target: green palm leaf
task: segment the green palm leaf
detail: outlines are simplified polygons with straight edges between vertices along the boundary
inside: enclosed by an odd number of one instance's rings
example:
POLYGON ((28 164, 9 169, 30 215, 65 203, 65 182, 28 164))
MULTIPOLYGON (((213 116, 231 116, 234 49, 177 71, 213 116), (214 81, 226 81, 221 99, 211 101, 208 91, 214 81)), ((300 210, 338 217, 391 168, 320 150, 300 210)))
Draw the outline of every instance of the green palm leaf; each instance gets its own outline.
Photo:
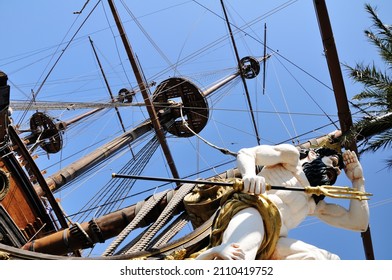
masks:
MULTIPOLYGON (((372 30, 365 30, 365 34, 369 40, 377 49, 381 59, 385 64, 385 70, 382 70, 373 63, 366 65, 362 63, 358 63, 353 67, 345 65, 348 71, 349 76, 356 82, 363 84, 364 89, 353 97, 354 104, 365 113, 360 120, 356 122, 350 132, 345 136, 346 140, 352 138, 363 140, 363 148, 361 153, 370 152, 391 148, 392 144, 392 78, 390 73, 392 65, 392 30, 391 26, 384 24, 377 15, 376 9, 366 3, 365 10, 368 12, 373 23, 372 30)), ((392 158, 387 160, 387 166, 392 168, 392 158)))

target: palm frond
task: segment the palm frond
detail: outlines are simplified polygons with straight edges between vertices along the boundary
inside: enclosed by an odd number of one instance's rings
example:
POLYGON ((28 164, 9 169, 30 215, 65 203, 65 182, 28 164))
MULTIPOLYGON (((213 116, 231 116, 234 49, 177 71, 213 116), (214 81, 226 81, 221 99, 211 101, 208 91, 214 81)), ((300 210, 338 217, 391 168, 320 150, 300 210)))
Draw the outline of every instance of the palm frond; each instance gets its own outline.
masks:
POLYGON ((390 41, 383 38, 377 37, 373 32, 366 30, 365 33, 366 35, 370 41, 372 43, 378 48, 380 55, 387 64, 392 64, 392 45, 390 41))
MULTIPOLYGON (((378 50, 381 58, 387 67, 384 72, 373 64, 365 65, 362 63, 358 63, 353 67, 345 65, 348 70, 349 76, 356 82, 363 84, 364 89, 353 97, 356 102, 356 106, 360 108, 368 113, 357 122, 353 126, 348 133, 345 134, 342 140, 343 144, 354 140, 359 141, 363 141, 361 145, 363 148, 361 153, 368 152, 374 152, 392 147, 392 77, 389 72, 392 68, 392 30, 390 26, 384 24, 377 15, 376 10, 370 4, 366 4, 364 9, 368 12, 373 23, 372 30, 364 30, 365 34, 369 40, 378 50)), ((392 168, 392 159, 388 159, 387 165, 392 168)))
POLYGON ((370 15, 370 17, 373 23, 372 27, 376 29, 375 33, 369 30, 365 30, 365 34, 369 39, 379 50, 380 55, 383 59, 385 63, 389 65, 389 68, 392 67, 392 27, 383 23, 380 19, 377 14, 377 8, 373 7, 369 4, 365 4, 365 9, 370 15))
POLYGON ((390 169, 392 169, 392 158, 387 160, 386 161, 387 167, 390 169))
POLYGON ((363 83, 366 87, 375 87, 383 89, 390 87, 392 82, 387 72, 383 72, 374 65, 375 64, 365 66, 361 63, 357 63, 355 67, 346 66, 349 71, 349 75, 357 82, 363 83))
POLYGON ((381 149, 381 150, 389 148, 392 146, 392 131, 391 130, 378 134, 371 140, 367 142, 366 147, 363 151, 364 152, 370 151, 375 152, 381 149))
POLYGON ((391 38, 392 40, 392 34, 391 27, 387 25, 384 24, 379 18, 376 12, 377 12, 377 7, 373 7, 369 4, 365 4, 365 9, 370 15, 373 22, 373 26, 377 28, 379 30, 379 34, 384 36, 387 38, 391 38))

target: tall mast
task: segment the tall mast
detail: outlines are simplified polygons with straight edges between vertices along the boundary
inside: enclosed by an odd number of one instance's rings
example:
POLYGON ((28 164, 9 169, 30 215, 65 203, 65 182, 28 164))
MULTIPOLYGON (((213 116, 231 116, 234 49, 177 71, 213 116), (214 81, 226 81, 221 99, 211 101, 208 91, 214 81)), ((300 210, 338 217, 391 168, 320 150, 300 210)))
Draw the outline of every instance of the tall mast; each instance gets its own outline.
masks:
POLYGON ((168 163, 170 169, 174 178, 180 178, 177 170, 169 148, 166 140, 164 130, 161 125, 154 107, 148 93, 148 89, 146 86, 140 70, 135 58, 135 56, 125 32, 120 19, 116 8, 112 0, 108 0, 109 5, 116 23, 118 29, 123 43, 134 73, 136 79, 147 107, 147 110, 151 120, 158 139, 161 145, 163 151, 168 163))
MULTIPOLYGON (((314 5, 318 19, 319 27, 324 47, 330 75, 338 111, 338 114, 341 130, 343 134, 349 131, 353 124, 351 113, 349 107, 344 83, 341 70, 337 51, 326 5, 325 0, 314 0, 314 5)), ((367 231, 361 233, 365 252, 366 258, 372 260, 374 259, 374 255, 370 231, 370 227, 368 227, 367 231)), ((355 138, 345 145, 345 147, 357 153, 358 155, 357 142, 355 138)))
POLYGON ((245 74, 244 76, 242 64, 235 41, 231 27, 225 7, 223 0, 221 0, 221 4, 224 14, 226 22, 229 32, 233 47, 235 53, 238 66, 241 78, 244 88, 248 103, 249 109, 251 115, 252 121, 256 136, 257 143, 260 144, 260 138, 257 127, 252 106, 248 89, 245 79, 245 74))
MULTIPOLYGON (((103 68, 99 58, 95 47, 93 42, 91 38, 89 36, 89 39, 91 46, 93 50, 94 55, 96 59, 101 72, 103 78, 107 89, 111 98, 111 102, 115 102, 115 99, 112 92, 105 74, 103 70, 103 68)), ((117 107, 115 107, 115 109, 116 113, 121 125, 123 132, 126 132, 125 126, 124 126, 122 118, 119 111, 117 107)))

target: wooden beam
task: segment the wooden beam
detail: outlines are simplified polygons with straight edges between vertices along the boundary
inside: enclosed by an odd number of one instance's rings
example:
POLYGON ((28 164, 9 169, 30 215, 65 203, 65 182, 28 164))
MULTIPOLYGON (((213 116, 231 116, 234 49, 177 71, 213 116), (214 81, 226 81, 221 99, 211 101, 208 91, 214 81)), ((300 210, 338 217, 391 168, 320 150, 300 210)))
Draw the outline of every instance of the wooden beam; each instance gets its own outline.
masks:
MULTIPOLYGON (((338 55, 336 47, 326 4, 324 0, 314 0, 314 5, 318 21, 323 44, 331 79, 338 111, 339 120, 342 133, 348 132, 353 125, 352 118, 348 102, 343 78, 338 55)), ((361 233, 366 259, 370 260, 374 260, 374 255, 371 237, 370 228, 369 226, 366 232, 361 233)), ((358 155, 357 143, 356 139, 352 139, 349 143, 345 144, 345 148, 355 151, 358 155)))

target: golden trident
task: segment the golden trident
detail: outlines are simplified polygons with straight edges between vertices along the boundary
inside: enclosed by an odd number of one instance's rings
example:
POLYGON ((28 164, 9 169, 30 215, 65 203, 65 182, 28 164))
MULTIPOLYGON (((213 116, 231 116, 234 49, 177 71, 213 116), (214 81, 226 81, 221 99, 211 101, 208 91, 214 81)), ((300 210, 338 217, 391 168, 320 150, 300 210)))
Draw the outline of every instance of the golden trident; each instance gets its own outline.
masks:
MULTIPOLYGON (((309 194, 314 194, 318 196, 323 195, 334 198, 347 199, 365 200, 369 200, 369 196, 372 196, 372 194, 367 192, 360 191, 350 187, 344 186, 333 186, 329 185, 313 186, 307 186, 303 188, 297 188, 281 186, 273 186, 269 184, 266 184, 266 190, 275 190, 298 191, 302 191, 309 194)), ((232 185, 234 189, 238 191, 242 191, 243 187, 243 183, 241 179, 234 178, 230 180, 232 185)))
MULTIPOLYGON (((309 194, 322 195, 334 198, 345 199, 369 200, 369 196, 373 194, 361 191, 345 186, 332 186, 328 185, 314 186, 308 186, 303 188, 299 188, 280 186, 273 186, 269 184, 266 184, 266 190, 275 190, 298 191, 302 191, 309 194)), ((238 178, 231 178, 226 181, 191 180, 183 179, 168 178, 154 177, 119 174, 113 173, 112 176, 114 178, 120 178, 135 179, 148 180, 169 182, 188 183, 199 184, 212 185, 229 186, 233 187, 237 191, 243 191, 243 181, 238 178)))

